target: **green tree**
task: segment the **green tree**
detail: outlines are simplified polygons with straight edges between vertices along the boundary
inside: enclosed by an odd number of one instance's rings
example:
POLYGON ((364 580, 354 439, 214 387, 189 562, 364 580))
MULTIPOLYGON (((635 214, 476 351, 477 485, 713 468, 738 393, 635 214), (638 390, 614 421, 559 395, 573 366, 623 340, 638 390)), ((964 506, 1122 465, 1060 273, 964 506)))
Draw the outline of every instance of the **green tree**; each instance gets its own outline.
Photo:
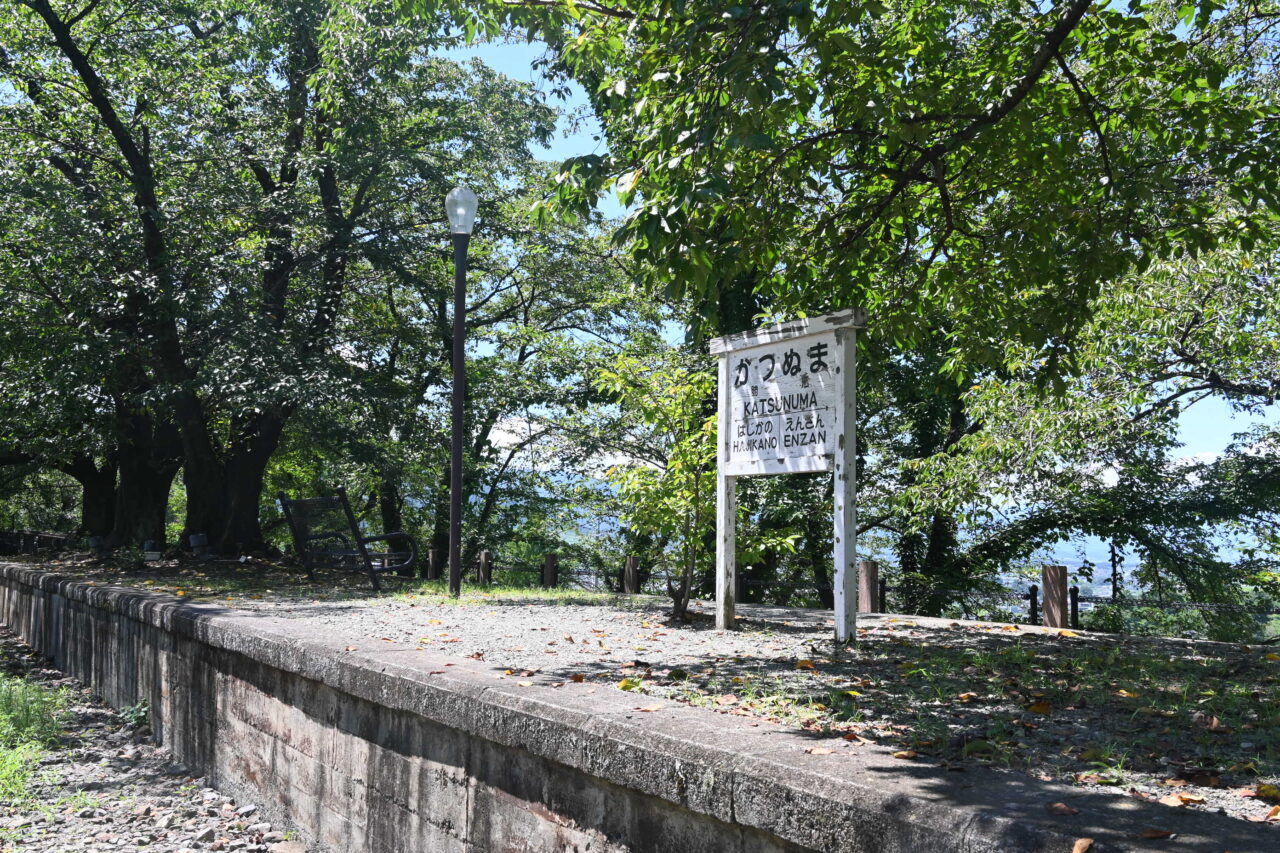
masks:
POLYGON ((76 331, 59 352, 94 352, 97 359, 67 359, 55 388, 90 389, 117 408, 100 442, 111 445, 119 475, 115 527, 121 542, 152 528, 175 468, 157 447, 176 436, 187 495, 186 530, 206 532, 222 550, 261 543, 259 512, 264 472, 293 414, 342 392, 343 354, 335 335, 370 280, 363 247, 374 239, 431 242, 444 233, 438 200, 455 180, 468 177, 488 199, 500 199, 514 191, 505 183, 528 157, 527 143, 549 133, 553 116, 529 88, 477 65, 467 68, 429 56, 430 49, 451 42, 439 17, 425 16, 402 28, 390 3, 213 3, 194 10, 184 3, 90 3, 74 13, 32 0, 0 15, 0 73, 18 96, 6 104, 4 181, 16 202, 6 228, 26 239, 8 241, 8 281, 20 282, 34 266, 56 269, 52 291, 23 302, 15 325, 37 328, 55 318, 76 331))
POLYGON ((900 343, 932 334, 935 316, 948 317, 949 370, 963 360, 989 364, 1007 336, 1045 350, 1050 368, 1071 348, 1071 331, 1104 281, 1186 247, 1204 248, 1229 235, 1250 239, 1278 198, 1267 127, 1275 110, 1276 9, 1271 2, 1100 4, 1085 0, 1022 6, 981 1, 687 3, 679 0, 624 0, 614 3, 503 3, 552 44, 555 68, 583 83, 608 135, 609 153, 574 158, 563 166, 555 202, 581 208, 612 184, 635 208, 621 232, 660 289, 694 295, 700 315, 715 319, 722 290, 748 279, 772 311, 814 313, 855 304, 870 310, 869 335, 900 343), (1229 222, 1214 218, 1223 195, 1241 204, 1229 222))

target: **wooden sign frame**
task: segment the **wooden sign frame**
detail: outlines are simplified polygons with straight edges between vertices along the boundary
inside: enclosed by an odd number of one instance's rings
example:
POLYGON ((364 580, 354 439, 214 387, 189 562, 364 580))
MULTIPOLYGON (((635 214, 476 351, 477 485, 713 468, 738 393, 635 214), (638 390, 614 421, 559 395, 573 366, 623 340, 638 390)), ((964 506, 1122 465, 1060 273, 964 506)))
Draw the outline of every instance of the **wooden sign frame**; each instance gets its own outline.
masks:
POLYGON ((843 643, 856 637, 857 583, 855 448, 856 401, 856 330, 865 326, 866 314, 860 309, 848 309, 836 313, 768 326, 711 340, 710 352, 719 357, 718 374, 717 520, 716 624, 722 631, 736 626, 736 487, 737 477, 832 471, 834 479, 833 543, 835 639, 843 643), (736 371, 731 364, 733 354, 787 342, 797 342, 834 333, 835 349, 827 366, 831 373, 836 433, 829 452, 750 459, 731 459, 731 448, 734 438, 733 381, 736 371))

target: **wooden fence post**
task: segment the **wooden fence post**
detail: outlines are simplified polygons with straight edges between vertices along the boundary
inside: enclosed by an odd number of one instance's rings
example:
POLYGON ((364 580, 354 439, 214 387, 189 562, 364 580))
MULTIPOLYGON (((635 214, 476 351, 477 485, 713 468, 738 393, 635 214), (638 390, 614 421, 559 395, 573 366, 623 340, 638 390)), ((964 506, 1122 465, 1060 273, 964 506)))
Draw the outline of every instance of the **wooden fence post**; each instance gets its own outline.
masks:
POLYGON ((625 560, 623 580, 623 592, 626 594, 635 594, 639 593, 639 558, 635 555, 628 555, 625 560))
POLYGON ((1042 570, 1044 625, 1048 627, 1066 628, 1068 615, 1067 598, 1067 569, 1064 565, 1044 564, 1042 570))
POLYGON ((493 557, 491 551, 485 550, 480 552, 479 559, 479 583, 483 586, 488 586, 492 584, 493 557))
POLYGON ((859 580, 858 613, 871 613, 876 612, 880 600, 879 589, 879 562, 874 560, 863 560, 858 563, 859 580))
POLYGON ((1034 625, 1040 624, 1039 611, 1039 586, 1031 583, 1027 595, 1029 602, 1029 612, 1028 623, 1034 625))
POLYGON ((542 584, 544 588, 555 588, 558 584, 558 554, 551 552, 545 555, 542 577, 542 584))
POLYGON ((1080 628, 1079 611, 1079 587, 1074 585, 1069 588, 1070 620, 1070 627, 1077 630, 1080 628))
POLYGON ((440 575, 440 569, 439 550, 431 547, 428 551, 428 557, 426 567, 426 579, 431 580, 439 579, 440 575))
POLYGON ((878 582, 878 593, 877 598, 878 608, 877 612, 884 613, 888 613, 887 595, 888 589, 888 585, 886 580, 882 578, 878 582))

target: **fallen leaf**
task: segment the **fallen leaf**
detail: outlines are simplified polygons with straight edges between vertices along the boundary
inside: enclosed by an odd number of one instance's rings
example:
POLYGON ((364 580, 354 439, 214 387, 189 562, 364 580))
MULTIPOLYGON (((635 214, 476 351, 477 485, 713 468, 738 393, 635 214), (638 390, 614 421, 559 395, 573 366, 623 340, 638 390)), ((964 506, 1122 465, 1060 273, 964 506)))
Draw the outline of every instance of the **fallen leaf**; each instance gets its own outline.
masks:
POLYGON ((1172 831, 1155 828, 1146 828, 1138 836, 1144 839, 1163 839, 1172 837, 1176 834, 1172 831))
POLYGON ((1202 795, 1178 792, 1177 796, 1185 803, 1203 804, 1207 799, 1202 795))
POLYGON ((738 697, 732 694, 723 694, 715 698, 716 703, 722 706, 728 706, 736 704, 738 701, 738 697))
POLYGON ((1046 811, 1052 815, 1065 816, 1078 814, 1079 810, 1062 802, 1056 802, 1046 805, 1046 811))
POLYGON ((973 692, 967 692, 960 694, 957 698, 959 702, 966 703, 970 702, 978 697, 978 694, 973 692))
POLYGON ((517 682, 518 686, 525 687, 533 686, 534 682, 527 680, 522 680, 517 682))
POLYGON ((570 676, 570 680, 575 683, 583 683, 585 680, 585 676, 579 673, 575 673, 570 676))
POLYGON ((1016 631, 1020 630, 1018 626, 1014 625, 1004 625, 1001 630, 1008 631, 1016 631))
POLYGON ((1264 658, 1269 661, 1280 661, 1280 653, 1271 652, 1265 655, 1264 658))
POLYGON ((665 708, 666 706, 662 704, 653 704, 643 707, 642 707, 637 710, 644 712, 654 712, 659 711, 665 708))
POLYGON ((1256 789, 1256 796, 1260 799, 1271 801, 1280 801, 1280 788, 1273 784, 1259 784, 1256 789))
POLYGON ((1132 692, 1125 689, 1121 689, 1117 691, 1116 695, 1125 698, 1138 698, 1140 694, 1132 692))
POLYGON ((1040 714, 1049 714, 1052 709, 1051 703, 1045 700, 1041 700, 1029 706, 1027 710, 1033 713, 1040 714))
POLYGON ((1162 784, 1168 787, 1183 787, 1189 784, 1187 780, 1180 778, 1166 778, 1162 784))
POLYGON ((903 750, 892 753, 892 758, 903 759, 912 759, 918 757, 918 753, 912 750, 903 750))
POLYGON ((1093 848, 1094 840, 1091 838, 1080 838, 1075 841, 1072 849, 1072 853, 1086 853, 1093 848))
POLYGON ((988 754, 996 751, 996 747, 987 740, 978 739, 969 742, 963 747, 962 754, 966 756, 976 754, 988 754))
POLYGON ((1064 629, 1057 632, 1057 636, 1065 638, 1074 638, 1079 637, 1079 634, 1073 631, 1064 629))
POLYGON ((636 691, 641 685, 641 680, 627 677, 618 682, 617 687, 625 691, 636 691))
POLYGON ((820 755, 827 755, 833 753, 832 749, 821 747, 810 747, 804 751, 809 754, 820 755))
POLYGON ((344 651, 349 651, 347 652, 358 650, 358 647, 354 646, 349 646, 345 647, 344 651))
POLYGON ((801 659, 796 662, 796 668, 804 670, 815 670, 816 668, 814 662, 810 659, 801 659))
POLYGON ((1159 799, 1158 802, 1167 806, 1176 807, 1185 807, 1185 804, 1179 796, 1175 794, 1171 794, 1159 799))
POLYGON ((1264 820, 1268 822, 1280 822, 1280 804, 1272 808, 1265 817, 1264 820))

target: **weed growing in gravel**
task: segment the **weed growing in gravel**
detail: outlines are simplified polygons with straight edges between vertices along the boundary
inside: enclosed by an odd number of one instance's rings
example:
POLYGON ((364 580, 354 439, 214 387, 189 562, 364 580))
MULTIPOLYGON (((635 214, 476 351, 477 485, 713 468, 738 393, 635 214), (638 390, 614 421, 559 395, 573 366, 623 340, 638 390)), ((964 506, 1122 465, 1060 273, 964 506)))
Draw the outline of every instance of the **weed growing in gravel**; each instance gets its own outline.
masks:
POLYGON ((53 742, 62 734, 62 720, 67 704, 66 692, 52 690, 16 677, 0 674, 0 746, 15 748, 25 743, 46 744, 53 742))
POLYGON ((27 742, 0 747, 0 803, 15 804, 28 799, 29 784, 34 770, 44 751, 38 744, 27 742))
POLYGON ((0 802, 14 803, 26 800, 34 771, 46 745, 53 743, 62 734, 64 717, 68 700, 66 690, 52 690, 16 677, 0 674, 0 802))

